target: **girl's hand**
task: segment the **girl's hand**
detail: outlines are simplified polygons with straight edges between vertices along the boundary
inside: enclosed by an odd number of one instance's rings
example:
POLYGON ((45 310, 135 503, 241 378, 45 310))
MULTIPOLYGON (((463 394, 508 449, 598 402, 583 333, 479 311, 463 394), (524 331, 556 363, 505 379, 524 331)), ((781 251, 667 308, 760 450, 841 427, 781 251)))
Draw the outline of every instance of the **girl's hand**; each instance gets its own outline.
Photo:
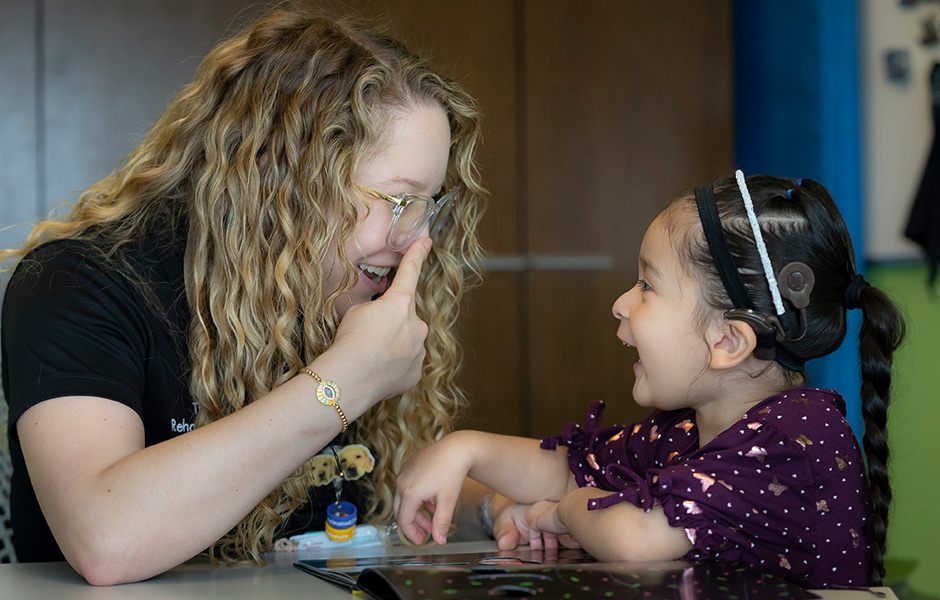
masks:
POLYGON ((533 504, 509 504, 500 510, 494 520, 494 534, 500 550, 510 550, 527 541, 532 549, 556 550, 560 544, 567 548, 580 548, 578 542, 559 524, 554 522, 557 518, 557 503, 550 501, 540 501, 533 504), (540 519, 545 519, 546 523, 551 522, 552 527, 539 527, 540 519))
POLYGON ((526 512, 525 517, 528 527, 530 548, 541 549, 543 541, 545 550, 557 550, 558 544, 557 538, 558 534, 565 534, 569 533, 563 523, 559 520, 557 510, 559 502, 545 501, 533 503, 526 512))
POLYGON ((415 543, 424 543, 429 533, 437 544, 445 544, 462 486, 471 467, 470 462, 473 452, 471 446, 476 432, 459 431, 447 435, 439 441, 424 448, 405 462, 398 476, 394 505, 396 519, 402 532, 415 543))
POLYGON ((416 315, 415 294, 422 266, 431 248, 431 239, 423 238, 414 242, 402 258, 393 281, 385 293, 376 300, 350 307, 343 317, 331 348, 317 359, 317 364, 328 364, 322 370, 327 378, 336 380, 341 384, 355 382, 354 395, 370 399, 363 411, 374 403, 397 395, 414 387, 420 379, 425 353, 424 344, 429 327, 416 315))

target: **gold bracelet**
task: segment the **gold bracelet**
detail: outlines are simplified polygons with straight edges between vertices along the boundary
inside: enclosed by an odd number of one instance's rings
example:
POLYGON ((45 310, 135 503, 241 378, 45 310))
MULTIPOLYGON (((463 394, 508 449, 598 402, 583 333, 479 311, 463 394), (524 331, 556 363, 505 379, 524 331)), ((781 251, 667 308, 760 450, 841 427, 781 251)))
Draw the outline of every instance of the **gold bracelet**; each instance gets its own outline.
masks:
POLYGON ((316 390, 316 398, 321 404, 334 407, 342 422, 342 429, 341 433, 345 433, 348 429, 348 423, 344 413, 340 407, 338 401, 341 395, 340 389, 337 383, 327 380, 323 380, 320 376, 310 369, 305 367, 300 371, 312 377, 318 382, 318 386, 316 390))

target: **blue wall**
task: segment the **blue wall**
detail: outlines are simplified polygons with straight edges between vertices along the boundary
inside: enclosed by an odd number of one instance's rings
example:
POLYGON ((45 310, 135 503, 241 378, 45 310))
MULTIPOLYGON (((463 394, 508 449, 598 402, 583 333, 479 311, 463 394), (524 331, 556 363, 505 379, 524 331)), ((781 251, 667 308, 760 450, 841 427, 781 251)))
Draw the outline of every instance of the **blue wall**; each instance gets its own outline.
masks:
MULTIPOLYGON (((864 271, 862 217, 857 5, 854 0, 735 0, 733 12, 734 26, 736 161, 745 174, 764 173, 817 180, 831 191, 847 223, 859 257, 858 268, 864 271)), ((860 316, 857 311, 850 312, 850 327, 846 340, 836 353, 807 363, 812 385, 840 390, 849 405, 849 421, 859 439, 863 432, 859 398, 860 379, 857 352, 857 338, 860 316)))

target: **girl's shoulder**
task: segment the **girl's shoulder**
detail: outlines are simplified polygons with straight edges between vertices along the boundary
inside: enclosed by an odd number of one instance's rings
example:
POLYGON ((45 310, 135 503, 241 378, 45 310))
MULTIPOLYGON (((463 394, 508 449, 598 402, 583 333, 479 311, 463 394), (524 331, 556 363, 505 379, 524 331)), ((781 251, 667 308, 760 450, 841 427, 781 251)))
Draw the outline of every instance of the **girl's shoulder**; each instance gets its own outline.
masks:
POLYGON ((812 445, 823 446, 827 443, 839 445, 840 439, 850 445, 855 443, 855 437, 846 418, 846 404, 841 395, 832 390, 816 388, 795 388, 765 399, 750 409, 741 419, 741 426, 756 431, 765 427, 781 432, 808 450, 812 450, 812 445))
POLYGON ((757 404, 745 413, 742 419, 753 420, 760 422, 784 424, 793 421, 804 422, 814 418, 826 420, 844 421, 846 414, 846 405, 844 400, 838 392, 829 389, 800 387, 788 390, 770 397, 757 404))

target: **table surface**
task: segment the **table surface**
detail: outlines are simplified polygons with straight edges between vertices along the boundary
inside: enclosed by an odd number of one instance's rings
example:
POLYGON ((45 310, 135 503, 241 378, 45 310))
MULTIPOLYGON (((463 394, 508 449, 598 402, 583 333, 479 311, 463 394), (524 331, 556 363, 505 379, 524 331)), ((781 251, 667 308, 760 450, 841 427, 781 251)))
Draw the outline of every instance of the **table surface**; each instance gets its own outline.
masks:
MULTIPOLYGON (((323 600, 348 600, 352 597, 349 592, 297 569, 293 564, 297 559, 325 558, 315 552, 287 552, 272 554, 266 567, 247 566, 211 568, 206 565, 189 563, 146 581, 111 587, 95 587, 88 585, 66 562, 0 565, 0 598, 12 600, 132 599, 223 599, 230 600, 266 598, 315 598, 323 600)), ((879 596, 869 591, 825 590, 818 593, 826 600, 898 600, 890 588, 872 588, 879 596)), ((416 549, 404 547, 379 548, 373 547, 353 550, 334 551, 329 557, 369 557, 379 555, 413 555, 416 549)), ((458 542, 434 549, 422 549, 420 553, 446 552, 451 553, 492 551, 496 549, 494 542, 458 542)))

